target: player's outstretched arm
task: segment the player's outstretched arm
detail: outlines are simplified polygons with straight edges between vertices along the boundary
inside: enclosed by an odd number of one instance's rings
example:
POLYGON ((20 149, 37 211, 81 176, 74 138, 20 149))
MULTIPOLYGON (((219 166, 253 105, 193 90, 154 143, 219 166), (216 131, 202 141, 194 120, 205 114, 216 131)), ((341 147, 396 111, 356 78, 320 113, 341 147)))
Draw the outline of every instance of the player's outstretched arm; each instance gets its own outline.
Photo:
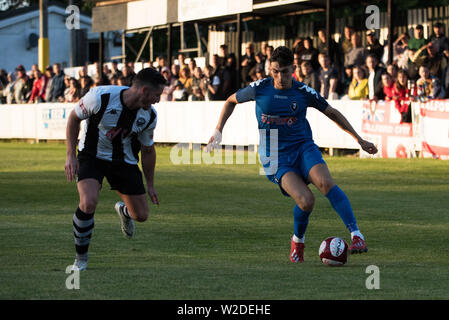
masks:
POLYGON ((77 141, 79 133, 81 119, 79 119, 74 109, 69 116, 66 129, 66 136, 67 154, 65 166, 65 173, 68 181, 71 182, 76 176, 78 172, 78 161, 76 157, 76 149, 77 141))
POLYGON ((142 160, 142 167, 144 174, 148 191, 147 191, 151 201, 155 204, 159 205, 158 194, 154 186, 154 176, 156 160, 156 152, 154 145, 149 146, 142 146, 141 150, 142 160))
POLYGON ((206 150, 208 152, 217 146, 221 141, 221 134, 226 123, 229 118, 233 112, 235 107, 238 102, 236 98, 236 94, 234 93, 227 99, 222 109, 217 125, 213 134, 209 140, 206 150))
POLYGON ((325 109, 324 113, 327 117, 334 121, 337 125, 356 139, 359 144, 363 150, 370 154, 375 154, 378 150, 374 144, 361 138, 343 114, 336 109, 330 106, 325 109))

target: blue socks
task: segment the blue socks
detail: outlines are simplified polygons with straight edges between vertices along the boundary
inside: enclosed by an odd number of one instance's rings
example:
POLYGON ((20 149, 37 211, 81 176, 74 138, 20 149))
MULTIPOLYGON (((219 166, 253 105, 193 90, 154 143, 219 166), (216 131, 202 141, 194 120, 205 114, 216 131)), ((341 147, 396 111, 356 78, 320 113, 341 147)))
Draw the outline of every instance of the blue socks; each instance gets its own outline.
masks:
POLYGON ((294 235, 298 238, 303 240, 304 234, 308 225, 309 219, 311 212, 306 212, 301 209, 298 205, 295 205, 293 212, 294 214, 294 235))
POLYGON ((336 185, 326 194, 326 196, 334 209, 338 214, 350 232, 358 231, 357 223, 350 204, 349 200, 344 192, 336 185))

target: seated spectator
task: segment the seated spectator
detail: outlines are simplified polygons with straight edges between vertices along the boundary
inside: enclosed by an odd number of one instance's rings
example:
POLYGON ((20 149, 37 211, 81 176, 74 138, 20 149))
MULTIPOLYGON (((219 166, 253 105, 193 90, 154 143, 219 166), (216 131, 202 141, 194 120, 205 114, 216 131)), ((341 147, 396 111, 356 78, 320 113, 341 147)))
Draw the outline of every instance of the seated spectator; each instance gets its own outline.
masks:
POLYGON ((79 101, 80 97, 80 92, 77 80, 74 78, 70 78, 69 81, 69 86, 70 87, 66 88, 64 95, 65 99, 65 102, 75 102, 79 101))
POLYGON ((118 64, 117 61, 112 61, 111 70, 111 71, 108 75, 110 82, 113 77, 115 77, 116 79, 123 74, 122 73, 118 68, 118 64))
POLYGON ((401 69, 407 70, 408 66, 408 45, 409 37, 407 33, 403 33, 394 41, 393 46, 393 63, 397 64, 398 68, 401 69))
POLYGON ((205 98, 202 93, 201 89, 197 86, 193 86, 192 89, 192 94, 188 97, 188 101, 204 101, 205 99, 205 98))
POLYGON ((103 64, 103 68, 102 73, 103 71, 103 76, 107 77, 106 78, 105 82, 109 84, 110 82, 109 80, 112 74, 112 72, 109 68, 107 64, 103 64))
POLYGON ((28 101, 31 94, 31 91, 33 87, 33 83, 31 79, 27 76, 26 71, 23 65, 19 65, 16 69, 17 74, 16 81, 14 87, 14 98, 16 102, 16 103, 20 104, 25 103, 28 101))
POLYGON ((180 52, 178 55, 178 61, 179 69, 183 68, 183 67, 187 66, 185 62, 185 58, 186 58, 184 53, 180 52))
POLYGON ((361 46, 361 40, 359 35, 355 33, 351 35, 351 42, 352 46, 348 51, 345 57, 345 61, 344 66, 355 65, 364 65, 367 53, 367 52, 365 48, 361 46))
MULTIPOLYGON (((50 96, 47 100, 54 102, 58 101, 59 102, 63 102, 64 100, 64 92, 66 87, 64 81, 65 75, 59 63, 55 63, 53 66, 53 70, 54 74, 51 85, 50 96)), ((86 75, 87 77, 87 72, 86 75)))
MULTIPOLYGON (((171 101, 187 101, 189 96, 187 92, 184 88, 183 83, 182 85, 181 81, 177 80, 175 84, 175 89, 173 92, 173 100, 171 101)), ((184 69, 186 67, 185 65, 184 69)))
POLYGON ((334 67, 331 64, 330 57, 324 54, 319 54, 319 63, 321 67, 319 72, 320 86, 320 95, 326 99, 336 99, 337 92, 338 73, 334 67))
POLYGON ((167 61, 165 57, 163 56, 159 56, 157 60, 157 64, 158 64, 156 68, 157 71, 160 72, 161 72, 162 68, 169 66, 167 65, 167 61))
POLYGON ((300 71, 299 78, 296 80, 302 82, 310 87, 314 89, 318 92, 320 92, 321 84, 320 79, 318 75, 313 69, 311 63, 307 61, 303 61, 300 66, 300 71))
POLYGON ((253 67, 254 67, 256 63, 254 49, 254 45, 250 42, 248 45, 247 43, 245 55, 242 56, 241 69, 241 77, 243 85, 244 86, 246 87, 252 80, 250 76, 250 72, 253 67))
POLYGON ((443 54, 439 54, 435 45, 434 42, 429 42, 427 45, 427 51, 426 66, 429 68, 430 74, 438 78, 439 79, 442 77, 443 71, 447 65, 447 59, 443 54))
POLYGON ((393 82, 395 82, 397 80, 397 76, 399 69, 397 65, 393 63, 392 64, 388 64, 386 70, 390 75, 392 78, 393 82))
POLYGON ((382 58, 384 53, 384 49, 377 38, 374 30, 371 30, 367 32, 366 38, 367 42, 366 45, 367 55, 374 54, 377 58, 378 61, 381 61, 382 58))
POLYGON ((6 104, 11 104, 15 103, 14 92, 15 78, 13 73, 9 73, 7 76, 7 83, 3 90, 3 96, 5 99, 6 104))
POLYGON ((349 87, 348 91, 348 95, 350 99, 355 100, 360 100, 367 99, 368 97, 368 80, 365 76, 365 74, 363 68, 359 66, 354 66, 353 69, 353 79, 349 87))
POLYGON ((78 74, 79 80, 82 77, 86 76, 90 76, 88 74, 88 69, 86 65, 83 66, 79 69, 78 74))
POLYGON ((368 94, 369 99, 374 99, 375 92, 379 90, 378 86, 381 85, 381 75, 385 70, 384 68, 380 67, 379 62, 379 61, 376 55, 372 54, 371 54, 367 56, 366 61, 366 65, 368 69, 368 84, 369 96, 368 94))
POLYGON ((127 65, 123 67, 122 72, 122 77, 123 77, 122 81, 122 85, 130 87, 132 85, 132 81, 135 75, 134 71, 132 71, 131 67, 127 65))
POLYGON ((348 93, 349 87, 352 81, 353 77, 352 70, 353 70, 353 66, 347 66, 344 68, 344 72, 341 80, 339 83, 339 91, 340 95, 347 95, 348 93))
POLYGON ((193 58, 191 58, 188 64, 189 70, 190 75, 193 75, 194 73, 195 68, 197 67, 196 60, 193 58))
POLYGON ((116 75, 110 78, 110 84, 113 85, 118 85, 118 78, 120 78, 116 75))
POLYGON ((433 35, 429 38, 432 43, 438 55, 443 56, 447 58, 449 58, 449 40, 444 34, 444 24, 437 22, 433 27, 433 35))
POLYGON ((204 69, 204 75, 203 80, 200 87, 204 96, 206 101, 218 100, 217 99, 217 95, 219 91, 220 83, 221 85, 220 80, 218 76, 213 74, 213 70, 212 66, 208 65, 206 65, 204 69))
POLYGON ((192 78, 190 74, 190 70, 188 66, 184 66, 184 67, 180 69, 179 81, 180 81, 183 86, 183 89, 186 90, 187 94, 190 95, 192 91, 193 78, 192 78))
POLYGON ((317 49, 313 47, 313 42, 311 38, 307 36, 307 38, 303 40, 303 46, 304 46, 302 50, 298 52, 301 63, 303 61, 309 61, 311 64, 314 70, 319 70, 320 64, 319 66, 318 57, 318 51, 317 49))
POLYGON ((90 89, 92 85, 92 81, 90 77, 82 77, 80 80, 80 97, 82 98, 90 89))
MULTIPOLYGON (((302 79, 301 68, 301 63, 297 64, 295 63, 294 65, 295 69, 292 75, 292 78, 297 81, 300 81, 301 77, 302 79)), ((305 63, 307 62, 306 60, 305 63)))
POLYGON ((170 72, 171 70, 171 76, 176 79, 180 79, 179 78, 180 65, 174 64, 172 64, 171 68, 170 72))
POLYGON ((384 71, 381 76, 381 84, 377 89, 375 93, 374 100, 383 100, 388 101, 393 100, 394 96, 394 90, 395 82, 392 77, 388 72, 384 71))
POLYGON ((35 69, 33 73, 34 73, 34 81, 30 97, 28 103, 38 103, 45 102, 45 96, 46 88, 48 80, 46 76, 45 75, 41 73, 39 69, 35 69))
POLYGON ((168 67, 165 67, 161 69, 161 73, 164 77, 166 81, 166 84, 160 97, 160 101, 172 101, 173 99, 173 92, 175 89, 175 85, 178 80, 171 76, 171 73, 168 67))
POLYGON ((254 81, 258 80, 257 74, 256 76, 257 71, 262 72, 263 75, 264 73, 264 63, 265 61, 263 56, 260 52, 255 55, 256 65, 250 70, 250 74, 249 74, 253 82, 254 81))
POLYGON ((429 69, 425 66, 421 66, 419 69, 419 73, 420 77, 417 81, 416 86, 416 96, 421 100, 441 98, 445 96, 444 90, 440 83, 439 79, 432 75, 430 73, 429 69))
POLYGON ((393 93, 393 100, 395 101, 395 105, 396 109, 400 112, 401 116, 401 123, 411 123, 411 119, 410 96, 410 92, 408 88, 408 73, 402 69, 398 71, 398 76, 394 86, 393 93))
POLYGON ((202 83, 203 74, 202 69, 200 67, 196 67, 194 70, 192 83, 192 87, 195 86, 200 87, 201 81, 202 83))

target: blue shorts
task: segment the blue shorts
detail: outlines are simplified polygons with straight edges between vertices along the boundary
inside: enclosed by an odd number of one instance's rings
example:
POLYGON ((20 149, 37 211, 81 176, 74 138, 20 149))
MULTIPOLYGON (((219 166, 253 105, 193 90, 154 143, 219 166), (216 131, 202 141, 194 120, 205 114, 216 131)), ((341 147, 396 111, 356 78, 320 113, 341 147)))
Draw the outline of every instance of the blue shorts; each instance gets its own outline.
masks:
POLYGON ((312 141, 308 141, 303 143, 296 149, 292 152, 284 153, 280 153, 278 157, 278 167, 276 173, 271 175, 266 175, 269 180, 278 185, 285 196, 289 196, 281 186, 281 179, 284 174, 290 171, 297 173, 303 180, 307 184, 309 184, 308 176, 311 169, 314 166, 321 163, 326 164, 317 145, 312 141))

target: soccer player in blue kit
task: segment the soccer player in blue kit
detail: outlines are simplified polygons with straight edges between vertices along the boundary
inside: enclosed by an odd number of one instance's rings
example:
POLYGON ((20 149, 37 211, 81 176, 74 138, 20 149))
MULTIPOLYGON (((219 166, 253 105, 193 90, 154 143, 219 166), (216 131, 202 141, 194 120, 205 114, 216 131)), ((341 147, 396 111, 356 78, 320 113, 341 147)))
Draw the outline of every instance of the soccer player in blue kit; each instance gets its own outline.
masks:
POLYGON ((348 229, 351 234, 352 243, 348 250, 352 253, 359 253, 366 252, 367 248, 364 237, 359 229, 348 198, 333 180, 317 146, 313 141, 311 129, 306 117, 307 107, 315 107, 356 139, 363 150, 371 154, 377 153, 376 145, 362 139, 353 128, 345 117, 314 90, 303 83, 293 80, 292 75, 294 70, 293 61, 293 53, 288 47, 280 46, 274 51, 270 60, 271 77, 256 81, 245 88, 239 90, 228 98, 221 112, 215 132, 209 141, 207 149, 215 148, 221 141, 221 133, 227 120, 231 116, 236 104, 256 100, 256 113, 259 129, 266 129, 266 140, 261 133, 259 153, 267 178, 274 183, 278 184, 283 194, 292 198, 297 203, 293 209, 294 225, 294 233, 291 239, 291 247, 290 260, 295 263, 304 261, 304 247, 305 233, 314 204, 314 196, 308 186, 309 182, 315 185, 322 194, 326 196, 348 229), (268 166, 263 160, 269 155, 277 152, 277 170, 272 171, 272 163, 268 166), (277 149, 271 151, 270 130, 277 129, 277 149))

